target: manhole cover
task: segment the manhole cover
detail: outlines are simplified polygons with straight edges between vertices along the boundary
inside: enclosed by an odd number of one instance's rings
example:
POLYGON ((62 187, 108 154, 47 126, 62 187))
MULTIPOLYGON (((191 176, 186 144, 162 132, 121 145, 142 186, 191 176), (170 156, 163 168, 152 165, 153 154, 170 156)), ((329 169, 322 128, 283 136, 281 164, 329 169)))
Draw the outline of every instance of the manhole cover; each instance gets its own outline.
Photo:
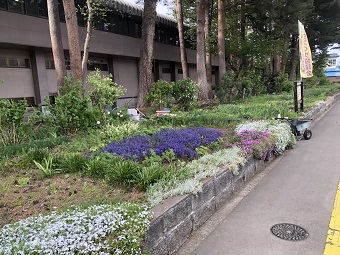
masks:
POLYGON ((307 231, 301 227, 293 224, 283 223, 279 223, 281 224, 277 224, 271 227, 271 233, 277 237, 278 237, 285 240, 294 241, 298 241, 306 239, 309 235, 307 231))

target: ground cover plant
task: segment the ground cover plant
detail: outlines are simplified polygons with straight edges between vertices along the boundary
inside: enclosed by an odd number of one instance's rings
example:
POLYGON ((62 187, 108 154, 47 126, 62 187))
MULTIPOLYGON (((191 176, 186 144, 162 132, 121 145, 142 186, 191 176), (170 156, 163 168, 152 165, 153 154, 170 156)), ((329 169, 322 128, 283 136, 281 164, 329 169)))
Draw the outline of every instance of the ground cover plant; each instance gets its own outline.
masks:
MULTIPOLYGON (((44 124, 49 125, 44 131, 44 126, 34 127, 32 132, 22 140, 22 144, 12 143, 1 148, 0 171, 2 181, 0 185, 0 226, 43 213, 41 220, 55 211, 64 212, 77 205, 81 205, 73 213, 82 213, 84 208, 100 205, 106 207, 124 201, 154 206, 170 196, 188 193, 198 193, 201 189, 201 180, 209 176, 214 176, 222 169, 230 169, 235 175, 250 154, 265 160, 273 153, 279 154, 294 146, 295 140, 287 125, 277 121, 260 121, 271 119, 278 115, 292 117, 299 116, 293 112, 293 95, 285 94, 278 95, 265 95, 241 99, 231 104, 192 109, 189 113, 171 109, 173 116, 151 116, 141 122, 131 122, 124 113, 124 109, 102 109, 99 116, 97 107, 89 106, 98 100, 83 105, 86 109, 86 123, 79 120, 76 112, 68 112, 74 121, 61 129, 61 125, 67 116, 59 109, 55 109, 61 119, 53 123, 47 120, 44 124)), ((329 95, 340 89, 339 85, 307 88, 305 102, 306 108, 313 107, 329 95)), ((129 239, 129 246, 138 249, 140 244, 129 239)), ((64 98, 63 104, 72 103, 72 98, 64 98)), ((125 243, 120 243, 116 248, 122 251, 125 243)), ((82 95, 76 94, 76 98, 82 102, 82 95)), ((26 220, 34 222, 35 218, 26 220)), ((6 119, 5 113, 1 118, 6 119)))
POLYGON ((31 218, 26 219, 10 225, 5 225, 0 232, 0 254, 107 254, 144 254, 140 246, 144 234, 148 228, 151 216, 146 207, 128 203, 112 205, 97 205, 84 208, 75 208, 62 212, 54 212, 48 215, 31 218))
POLYGON ((188 159, 193 159, 199 156, 195 149, 201 146, 205 146, 213 142, 217 142, 218 138, 222 137, 222 132, 218 130, 209 129, 202 127, 196 128, 172 129, 170 130, 164 129, 151 136, 137 136, 124 139, 119 142, 114 142, 107 145, 103 150, 114 155, 120 155, 127 159, 134 159, 138 161, 143 159, 151 155, 151 149, 158 155, 161 155, 168 150, 172 150, 177 158, 188 159))

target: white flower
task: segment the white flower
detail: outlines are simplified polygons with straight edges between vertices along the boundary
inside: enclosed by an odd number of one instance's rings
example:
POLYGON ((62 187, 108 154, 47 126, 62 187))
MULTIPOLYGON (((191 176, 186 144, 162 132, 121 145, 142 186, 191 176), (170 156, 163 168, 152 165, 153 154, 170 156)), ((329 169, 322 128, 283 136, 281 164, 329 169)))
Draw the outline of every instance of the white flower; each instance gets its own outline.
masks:
MULTIPOLYGON (((133 225, 145 229, 140 231, 139 238, 147 228, 149 220, 145 223, 145 219, 139 215, 147 212, 147 207, 138 207, 141 212, 136 214, 137 207, 129 209, 130 205, 126 206, 114 205, 97 205, 82 209, 78 208, 62 212, 54 212, 49 215, 24 219, 12 225, 6 225, 0 229, 0 254, 24 254, 28 250, 38 254, 73 254, 80 249, 82 254, 108 254, 112 248, 105 237, 112 235, 121 237, 121 239, 127 239, 131 238, 133 243, 136 239, 134 229, 125 228, 125 224, 130 225, 133 221, 133 225)), ((121 247, 117 247, 116 252, 122 254, 121 247)))
POLYGON ((107 114, 110 114, 110 111, 108 111, 107 114))
POLYGON ((99 125, 100 123, 100 121, 98 121, 95 123, 99 125))

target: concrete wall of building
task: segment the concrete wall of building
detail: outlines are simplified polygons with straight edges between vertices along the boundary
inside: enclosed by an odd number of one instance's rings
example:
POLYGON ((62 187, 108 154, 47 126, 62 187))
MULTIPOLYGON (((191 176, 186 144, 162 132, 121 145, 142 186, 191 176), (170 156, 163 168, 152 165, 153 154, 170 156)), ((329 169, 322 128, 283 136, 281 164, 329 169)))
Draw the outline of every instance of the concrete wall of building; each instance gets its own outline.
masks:
POLYGON ((113 60, 114 78, 115 82, 120 85, 125 87, 128 91, 122 96, 125 97, 136 97, 138 92, 138 64, 137 59, 132 58, 128 58, 116 57, 113 60))
MULTIPOLYGON (((19 68, 21 67, 14 68, 4 67, 0 67, 0 80, 4 80, 4 84, 0 84, 0 98, 10 98, 33 97, 35 96, 34 92, 33 77, 31 68, 19 68)), ((15 59, 30 59, 30 52, 27 50, 10 50, 0 49, 0 57, 15 59)))
MULTIPOLYGON (((29 97, 35 97, 36 103, 40 103, 45 96, 52 95, 57 92, 55 69, 46 69, 45 62, 53 60, 51 48, 48 20, 43 17, 36 17, 15 13, 0 10, 0 57, 7 57, 17 56, 29 58, 32 64, 31 68, 22 69, 0 68, 0 78, 6 82, 0 88, 0 98, 29 97)), ((130 99, 136 97, 138 92, 138 61, 140 54, 140 39, 122 35, 100 31, 94 31, 90 49, 90 56, 97 61, 108 63, 110 62, 112 74, 116 83, 125 87, 127 91, 124 95, 119 104, 135 101, 130 99)), ((155 42, 154 47, 154 58, 158 65, 158 78, 163 80, 170 81, 181 79, 182 75, 178 73, 178 69, 181 69, 180 60, 180 51, 179 47, 155 42), (172 73, 162 72, 163 68, 170 68, 172 73)), ((196 59, 196 51, 187 49, 187 57, 189 65, 189 77, 197 82, 197 77, 195 65, 196 59)), ((62 34, 62 43, 66 53, 65 58, 68 59, 67 52, 69 48, 67 37, 66 25, 62 22, 61 26, 62 34)), ((86 33, 84 27, 79 27, 79 32, 81 47, 83 47, 86 33)), ((213 59, 213 65, 218 66, 217 59, 213 59)), ((157 77, 154 73, 153 81, 157 77)), ((108 74, 108 71, 104 71, 103 74, 108 74)))
MULTIPOLYGON (((48 20, 45 18, 34 17, 0 10, 0 35, 1 33, 0 43, 13 44, 38 47, 47 48, 51 48, 48 20)), ((90 51, 96 53, 113 55, 139 58, 140 52, 140 39, 96 30, 93 34, 90 51)), ((154 58, 160 60, 180 62, 180 51, 178 46, 167 45, 155 42, 154 47, 154 58)), ((67 24, 61 23, 62 37, 63 46, 65 50, 69 49, 67 38, 66 25, 67 24)), ((187 49, 187 53, 188 63, 196 63, 196 51, 187 49)), ((86 32, 84 27, 79 27, 79 35, 82 48, 85 38, 86 32)), ((213 64, 218 65, 217 59, 213 59, 213 64)))

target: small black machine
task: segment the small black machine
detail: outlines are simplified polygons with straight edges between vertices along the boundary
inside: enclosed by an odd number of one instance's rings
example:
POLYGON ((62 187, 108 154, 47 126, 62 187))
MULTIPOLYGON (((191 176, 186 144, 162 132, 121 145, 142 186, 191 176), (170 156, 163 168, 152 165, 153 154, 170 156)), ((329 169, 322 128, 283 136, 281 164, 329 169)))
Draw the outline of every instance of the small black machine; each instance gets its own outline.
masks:
POLYGON ((290 124, 290 127, 293 134, 297 137, 303 135, 304 139, 307 140, 311 139, 312 135, 312 131, 309 129, 308 128, 310 127, 312 120, 313 119, 301 118, 294 119, 288 118, 274 118, 276 119, 286 121, 290 124))

